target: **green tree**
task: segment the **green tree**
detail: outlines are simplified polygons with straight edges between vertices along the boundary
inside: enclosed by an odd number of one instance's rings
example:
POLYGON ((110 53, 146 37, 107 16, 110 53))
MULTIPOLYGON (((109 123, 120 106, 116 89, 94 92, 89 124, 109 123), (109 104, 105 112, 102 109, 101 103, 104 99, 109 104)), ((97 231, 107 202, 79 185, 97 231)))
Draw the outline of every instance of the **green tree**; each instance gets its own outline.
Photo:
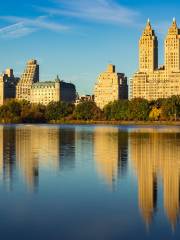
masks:
POLYGON ((74 108, 74 104, 62 102, 52 102, 48 104, 46 108, 45 114, 46 118, 48 121, 53 120, 59 120, 73 114, 74 108))
POLYGON ((180 96, 176 95, 178 96, 173 96, 169 98, 165 99, 164 100, 161 106, 162 112, 162 119, 165 120, 175 120, 180 118, 180 96))
POLYGON ((119 101, 115 101, 108 104, 104 107, 104 113, 107 120, 128 120, 129 112, 129 101, 127 100, 117 100, 119 101))
POLYGON ((0 107, 0 118, 1 122, 8 123, 13 123, 13 122, 15 123, 20 122, 21 105, 17 100, 10 100, 8 101, 7 101, 4 105, 0 107))
POLYGON ((33 104, 25 103, 27 104, 23 104, 23 106, 21 114, 21 121, 24 123, 44 123, 46 122, 45 113, 45 108, 46 110, 45 106, 44 106, 40 104, 33 104))
POLYGON ((128 115, 129 120, 148 120, 149 116, 150 109, 150 105, 148 101, 148 100, 141 98, 136 98, 132 99, 129 103, 129 117, 128 115))
POLYGON ((102 113, 101 109, 97 107, 95 103, 91 101, 85 101, 87 102, 83 102, 77 105, 74 112, 74 117, 75 119, 84 120, 98 120, 102 118, 102 113))

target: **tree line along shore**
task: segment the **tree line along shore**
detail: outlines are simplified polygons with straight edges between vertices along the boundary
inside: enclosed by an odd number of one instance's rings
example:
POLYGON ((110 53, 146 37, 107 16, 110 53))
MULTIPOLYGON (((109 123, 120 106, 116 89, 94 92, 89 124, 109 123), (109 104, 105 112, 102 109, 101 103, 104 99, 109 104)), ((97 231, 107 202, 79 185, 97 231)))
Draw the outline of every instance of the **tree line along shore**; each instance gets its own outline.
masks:
POLYGON ((4 105, 0 106, 0 123, 72 123, 87 123, 124 124, 134 124, 138 123, 147 124, 152 123, 161 124, 165 123, 172 124, 180 122, 180 96, 173 96, 165 99, 160 99, 152 101, 140 98, 135 98, 131 100, 120 100, 111 102, 104 107, 103 110, 97 107, 95 103, 91 101, 86 101, 82 102, 75 106, 75 105, 71 103, 59 102, 50 102, 47 106, 39 104, 33 104, 24 100, 20 101, 12 99, 7 101, 4 105))

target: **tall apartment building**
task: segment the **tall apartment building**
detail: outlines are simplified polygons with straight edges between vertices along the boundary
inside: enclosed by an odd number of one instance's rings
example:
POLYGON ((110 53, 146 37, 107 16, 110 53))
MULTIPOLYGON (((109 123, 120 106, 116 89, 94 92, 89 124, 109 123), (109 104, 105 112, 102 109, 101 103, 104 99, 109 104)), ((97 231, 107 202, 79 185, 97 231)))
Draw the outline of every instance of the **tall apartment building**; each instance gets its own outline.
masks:
POLYGON ((16 89, 17 90, 16 94, 16 98, 19 100, 23 100, 31 101, 31 88, 33 83, 39 82, 39 65, 38 65, 36 60, 29 60, 25 69, 24 73, 23 73, 19 82, 16 89))
POLYGON ((150 100, 161 98, 166 98, 171 96, 180 94, 180 29, 178 29, 177 24, 174 18, 172 24, 168 31, 165 41, 164 45, 165 51, 165 64, 158 68, 158 41, 154 31, 152 28, 149 19, 139 42, 139 68, 138 72, 136 72, 131 80, 130 93, 130 97, 133 98, 141 97, 150 100))
POLYGON ((110 102, 121 99, 127 99, 128 97, 128 91, 127 78, 124 73, 116 73, 114 65, 110 64, 105 72, 101 73, 98 78, 97 83, 95 86, 94 93, 94 99, 98 107, 102 108, 101 109, 110 102))
POLYGON ((0 76, 0 105, 3 105, 6 100, 8 99, 15 98, 16 94, 16 86, 19 80, 19 78, 15 77, 12 69, 7 69, 4 71, 6 72, 1 75, 0 76))

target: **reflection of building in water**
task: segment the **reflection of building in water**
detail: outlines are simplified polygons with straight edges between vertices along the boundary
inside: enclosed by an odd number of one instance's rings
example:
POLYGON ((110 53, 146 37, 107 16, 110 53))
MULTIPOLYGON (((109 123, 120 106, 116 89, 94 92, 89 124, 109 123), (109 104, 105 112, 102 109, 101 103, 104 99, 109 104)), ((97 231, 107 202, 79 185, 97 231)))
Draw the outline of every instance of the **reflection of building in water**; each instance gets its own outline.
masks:
POLYGON ((75 128, 65 129, 61 128, 59 134, 59 140, 60 158, 60 169, 63 170, 67 170, 71 169, 75 167, 75 128))
POLYGON ((12 182, 13 172, 15 165, 15 129, 10 127, 7 127, 5 131, 5 129, 2 125, 0 128, 0 177, 5 180, 5 183, 9 182, 7 183, 11 184, 12 182))
POLYGON ((64 134, 65 130, 57 128, 33 126, 29 126, 21 128, 17 128, 16 133, 16 156, 19 166, 29 185, 29 186, 34 187, 38 182, 39 168, 44 167, 50 169, 63 169, 67 166, 70 167, 74 166, 75 156, 75 149, 72 147, 74 143, 75 139, 74 128, 68 133, 64 134))
POLYGON ((124 132, 118 132, 120 131, 116 128, 110 128, 106 127, 100 128, 96 127, 94 131, 94 151, 97 169, 97 170, 101 176, 102 175, 106 181, 110 186, 112 186, 114 181, 116 181, 120 173, 124 174, 127 168, 127 153, 128 133, 124 132))
MULTIPOLYGON (((32 138, 31 128, 17 128, 16 133, 16 156, 18 163, 19 167, 21 170, 29 186, 33 188, 37 183, 38 179, 38 167, 37 152, 34 150, 33 149, 35 145, 34 144, 36 140, 37 139, 32 138)), ((43 144, 43 140, 42 138, 42 142, 43 144)))
POLYGON ((63 129, 54 127, 44 126, 35 126, 11 127, 5 127, 1 126, 0 129, 0 178, 9 182, 12 182, 12 177, 14 168, 17 165, 25 178, 28 184, 32 188, 38 184, 39 168, 45 168, 49 169, 62 170, 74 168, 75 164, 75 128, 63 129))
POLYGON ((139 205, 146 223, 150 222, 152 215, 156 206, 157 187, 156 180, 156 175, 160 172, 162 179, 163 183, 164 201, 164 205, 165 211, 170 222, 174 226, 175 226, 179 212, 179 190, 180 186, 179 182, 180 178, 180 149, 178 143, 180 140, 180 135, 176 133, 162 133, 152 130, 152 132, 144 133, 140 132, 136 133, 130 133, 130 144, 131 158, 133 162, 138 178, 139 194, 139 205))
POLYGON ((152 139, 149 138, 149 134, 140 134, 140 136, 135 133, 130 133, 130 138, 131 154, 133 162, 138 178, 138 182, 139 190, 138 188, 139 202, 139 206, 142 212, 142 214, 147 225, 148 224, 152 221, 151 220, 155 208, 156 198, 156 180, 155 165, 154 158, 152 155, 152 150, 154 153, 154 147, 155 147, 152 143, 152 139))

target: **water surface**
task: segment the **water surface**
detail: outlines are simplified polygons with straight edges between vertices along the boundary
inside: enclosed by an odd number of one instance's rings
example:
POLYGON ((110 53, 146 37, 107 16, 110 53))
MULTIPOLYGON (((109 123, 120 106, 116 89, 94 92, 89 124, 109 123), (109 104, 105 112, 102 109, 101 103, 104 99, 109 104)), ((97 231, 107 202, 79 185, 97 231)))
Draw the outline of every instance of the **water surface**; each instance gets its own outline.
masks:
POLYGON ((99 239, 179 239, 180 233, 179 215, 180 211, 180 127, 141 127, 93 126, 23 125, 0 125, 0 231, 2 239, 81 239, 99 239))

